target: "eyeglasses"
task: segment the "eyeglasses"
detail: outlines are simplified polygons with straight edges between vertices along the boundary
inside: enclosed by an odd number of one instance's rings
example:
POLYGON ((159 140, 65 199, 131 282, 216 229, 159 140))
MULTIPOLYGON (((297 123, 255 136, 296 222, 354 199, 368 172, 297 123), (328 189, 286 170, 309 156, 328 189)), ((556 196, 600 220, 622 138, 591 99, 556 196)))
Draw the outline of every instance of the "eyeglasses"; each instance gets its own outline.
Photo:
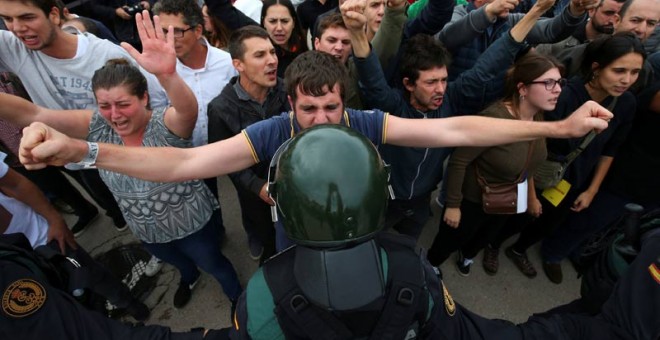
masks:
POLYGON ((534 81, 526 83, 529 84, 543 84, 545 85, 545 89, 549 91, 553 90, 558 83, 560 87, 564 87, 567 83, 567 79, 563 78, 559 78, 561 79, 548 79, 540 81, 534 81))
MULTIPOLYGON (((173 29, 173 34, 174 38, 182 38, 186 32, 194 28, 194 27, 191 26, 186 29, 176 28, 173 29)), ((168 33, 168 29, 166 28, 164 28, 162 29, 165 35, 169 34, 168 33)))

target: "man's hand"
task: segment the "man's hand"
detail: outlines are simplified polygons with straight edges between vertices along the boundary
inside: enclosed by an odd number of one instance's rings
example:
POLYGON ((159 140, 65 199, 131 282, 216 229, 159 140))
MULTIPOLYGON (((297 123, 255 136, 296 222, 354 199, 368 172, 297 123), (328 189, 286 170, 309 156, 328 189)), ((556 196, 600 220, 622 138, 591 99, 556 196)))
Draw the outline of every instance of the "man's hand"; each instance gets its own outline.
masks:
POLYGON ((531 9, 537 8, 535 9, 541 12, 539 13, 544 13, 551 9, 554 4, 555 4, 555 0, 538 0, 531 9))
POLYGON ((31 170, 43 168, 48 165, 61 166, 73 162, 77 162, 83 159, 88 151, 87 143, 81 140, 73 139, 46 125, 36 121, 24 129, 19 150, 19 158, 26 168, 31 170))
POLYGON ((66 254, 66 245, 73 249, 77 249, 77 245, 75 241, 73 233, 69 229, 61 217, 55 221, 49 221, 49 227, 47 237, 48 243, 52 240, 56 240, 58 242, 60 250, 62 254, 66 254))
POLYGON ((569 9, 570 13, 574 16, 580 16, 589 10, 597 8, 601 1, 602 0, 571 0, 569 5, 569 9))
POLYGON ((364 31, 367 20, 366 15, 365 17, 364 12, 366 5, 366 0, 348 0, 340 6, 340 8, 344 22, 347 28, 352 31, 364 31))
POLYGON ((509 12, 513 10, 518 5, 519 1, 517 0, 494 0, 494 1, 486 5, 485 10, 487 16, 490 21, 494 21, 498 18, 505 18, 508 16, 509 12))
POLYGON ((460 208, 447 208, 445 209, 444 218, 444 222, 451 227, 455 229, 459 226, 461 218, 461 212, 460 208))
POLYGON ((267 189, 268 183, 266 183, 261 189, 259 193, 259 197, 266 203, 274 207, 275 203, 270 197, 268 194, 267 189))
POLYGON ((121 46, 147 71, 155 75, 170 75, 176 73, 176 54, 174 44, 173 27, 169 25, 167 37, 161 28, 160 20, 158 16, 153 16, 153 23, 150 17, 149 12, 145 10, 141 13, 136 14, 135 20, 139 35, 143 48, 142 53, 138 52, 134 47, 122 41, 121 46))
POLYGON ((560 138, 581 137, 593 130, 600 132, 604 130, 608 127, 608 122, 612 119, 613 115, 612 113, 594 101, 588 101, 581 106, 567 118, 559 122, 560 126, 560 138))
POLYGON ((132 18, 124 9, 123 7, 119 7, 115 9, 115 14, 119 17, 124 20, 131 20, 132 18))

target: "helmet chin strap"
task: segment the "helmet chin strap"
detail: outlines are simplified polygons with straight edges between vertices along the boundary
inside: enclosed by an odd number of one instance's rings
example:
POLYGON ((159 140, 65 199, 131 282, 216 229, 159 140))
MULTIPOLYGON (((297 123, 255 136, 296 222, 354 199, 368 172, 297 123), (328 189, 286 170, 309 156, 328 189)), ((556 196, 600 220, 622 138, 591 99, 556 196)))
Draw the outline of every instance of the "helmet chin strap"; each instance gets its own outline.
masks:
POLYGON ((295 248, 296 253, 294 268, 294 274, 297 282, 304 295, 313 303, 319 306, 338 311, 355 309, 366 305, 384 295, 386 278, 383 273, 380 251, 373 239, 349 248, 333 249, 315 249, 299 246, 295 248))

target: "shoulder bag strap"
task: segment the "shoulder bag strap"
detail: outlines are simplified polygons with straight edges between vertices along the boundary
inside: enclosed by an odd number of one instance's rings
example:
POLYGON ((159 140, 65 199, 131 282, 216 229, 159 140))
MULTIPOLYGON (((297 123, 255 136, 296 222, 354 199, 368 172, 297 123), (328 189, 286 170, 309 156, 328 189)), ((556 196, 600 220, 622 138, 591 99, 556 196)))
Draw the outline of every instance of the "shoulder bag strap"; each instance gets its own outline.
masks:
MULTIPOLYGON (((586 136, 581 143, 577 148, 567 155, 564 161, 565 166, 567 166, 578 157, 580 153, 585 150, 589 143, 594 139, 596 135, 596 131, 592 131, 586 136)), ((608 106, 606 110, 612 111, 616 105, 617 101, 618 101, 618 97, 614 97, 608 106)))

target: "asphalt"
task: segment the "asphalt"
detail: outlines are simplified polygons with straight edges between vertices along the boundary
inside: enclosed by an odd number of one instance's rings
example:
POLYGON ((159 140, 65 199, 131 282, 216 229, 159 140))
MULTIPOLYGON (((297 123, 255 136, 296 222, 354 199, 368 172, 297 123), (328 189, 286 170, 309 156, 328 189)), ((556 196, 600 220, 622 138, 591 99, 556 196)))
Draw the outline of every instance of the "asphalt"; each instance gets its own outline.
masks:
MULTIPOLYGON (((496 276, 488 276, 481 266, 481 253, 477 258, 468 277, 460 276, 455 268, 453 260, 448 260, 442 267, 445 283, 454 300, 471 310, 485 317, 505 319, 515 322, 523 322, 532 314, 544 311, 575 299, 579 294, 580 282, 574 270, 568 262, 562 263, 564 274, 564 282, 559 285, 551 283, 542 272, 537 246, 529 250, 529 257, 539 273, 538 277, 532 279, 526 278, 502 252, 500 259, 500 269, 496 276)), ((156 324, 168 326, 177 331, 185 331, 195 327, 216 328, 228 327, 230 323, 230 305, 219 284, 209 275, 204 273, 194 290, 191 300, 183 309, 175 309, 172 303, 174 293, 178 287, 179 273, 171 266, 165 265, 158 275, 158 283, 145 302, 151 310, 151 315, 145 324, 156 324)), ((223 244, 223 252, 232 262, 238 273, 239 279, 244 287, 257 267, 257 262, 249 257, 246 236, 240 220, 240 210, 234 188, 226 177, 220 177, 221 204, 227 239, 223 244)), ((77 238, 78 242, 94 256, 113 248, 125 244, 138 242, 129 230, 118 232, 108 217, 101 216, 87 228, 86 232, 77 238)), ((437 230, 441 209, 433 202, 432 210, 434 215, 425 228, 419 242, 423 246, 429 247, 437 230)), ((75 222, 75 218, 66 215, 67 221, 75 222)), ((357 278, 346 278, 357 282, 357 278)), ((505 245, 513 241, 511 238, 505 245)), ((125 320, 132 320, 129 316, 125 320)))

